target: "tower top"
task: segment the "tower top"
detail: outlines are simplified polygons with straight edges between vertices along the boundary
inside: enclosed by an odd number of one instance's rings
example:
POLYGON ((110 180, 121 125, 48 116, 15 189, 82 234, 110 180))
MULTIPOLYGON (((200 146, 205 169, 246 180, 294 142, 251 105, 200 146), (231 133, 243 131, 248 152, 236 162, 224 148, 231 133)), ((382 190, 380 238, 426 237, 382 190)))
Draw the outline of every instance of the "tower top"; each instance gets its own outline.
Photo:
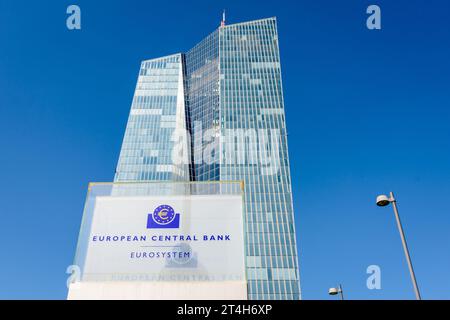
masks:
POLYGON ((221 24, 221 27, 225 26, 225 20, 226 22, 225 15, 225 10, 224 8, 223 12, 221 24))

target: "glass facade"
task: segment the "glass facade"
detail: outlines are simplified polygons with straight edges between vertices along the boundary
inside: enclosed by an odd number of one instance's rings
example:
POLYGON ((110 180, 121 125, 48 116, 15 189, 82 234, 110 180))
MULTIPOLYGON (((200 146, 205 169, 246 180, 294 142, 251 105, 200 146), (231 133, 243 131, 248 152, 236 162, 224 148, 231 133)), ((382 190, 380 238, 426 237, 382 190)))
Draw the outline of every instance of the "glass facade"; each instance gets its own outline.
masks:
POLYGON ((166 180, 214 181, 243 180, 245 184, 246 260, 249 299, 300 299, 300 286, 290 172, 288 155, 277 26, 275 17, 220 27, 185 54, 181 54, 143 62, 140 73, 121 152, 115 181, 166 180), (186 161, 178 165, 169 157, 174 146, 173 131, 177 129, 187 129, 185 148, 189 151, 183 155, 186 161))
MULTIPOLYGON (((174 146, 178 142, 176 133, 183 132, 186 128, 186 121, 183 67, 181 53, 165 57, 142 62, 126 130, 115 175, 115 181, 141 181, 164 180, 189 181, 190 175, 187 160, 174 163, 172 153, 174 146)), ((183 140, 187 143, 187 139, 183 140)))
POLYGON ((220 179, 219 170, 219 165, 215 162, 205 162, 203 158, 203 151, 206 144, 212 145, 217 148, 220 139, 208 139, 205 142, 202 134, 208 131, 214 133, 211 138, 216 136, 220 132, 219 121, 220 100, 219 91, 219 29, 211 34, 198 44, 185 55, 188 116, 189 117, 192 146, 192 160, 193 176, 196 181, 214 181, 220 179))
MULTIPOLYGON (((249 154, 260 155, 268 150, 275 151, 276 158, 271 170, 262 157, 253 162, 251 157, 246 156, 242 159, 230 161, 220 167, 220 180, 245 180, 247 268, 247 275, 249 282, 249 299, 299 299, 300 295, 292 197, 286 134, 277 31, 275 19, 267 19, 233 25, 220 29, 220 106, 222 135, 229 138, 232 133, 240 141, 254 133, 257 138, 250 139, 245 143, 238 144, 247 148, 249 154)), ((228 138, 227 145, 231 142, 228 138)))

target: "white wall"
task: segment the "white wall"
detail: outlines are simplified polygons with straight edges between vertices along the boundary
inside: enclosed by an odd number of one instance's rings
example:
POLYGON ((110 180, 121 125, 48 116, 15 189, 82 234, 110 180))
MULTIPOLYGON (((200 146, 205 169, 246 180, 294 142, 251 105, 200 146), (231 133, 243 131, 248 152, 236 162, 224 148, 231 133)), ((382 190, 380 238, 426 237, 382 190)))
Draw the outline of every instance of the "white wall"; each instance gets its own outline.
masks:
POLYGON ((80 282, 70 285, 68 296, 68 300, 247 300, 247 287, 245 281, 195 282, 121 282, 80 282))

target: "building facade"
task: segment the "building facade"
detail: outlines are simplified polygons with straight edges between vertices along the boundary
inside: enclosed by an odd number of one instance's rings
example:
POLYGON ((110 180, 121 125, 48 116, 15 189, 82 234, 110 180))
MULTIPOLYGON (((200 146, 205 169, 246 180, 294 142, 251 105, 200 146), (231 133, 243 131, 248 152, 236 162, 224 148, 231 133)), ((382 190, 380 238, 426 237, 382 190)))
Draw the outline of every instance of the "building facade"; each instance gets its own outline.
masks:
POLYGON ((221 26, 185 54, 178 54, 142 62, 114 181, 147 181, 151 180, 204 181, 243 180, 245 185, 246 261, 249 299, 300 299, 300 285, 286 128, 276 18, 270 18, 248 22, 221 26))

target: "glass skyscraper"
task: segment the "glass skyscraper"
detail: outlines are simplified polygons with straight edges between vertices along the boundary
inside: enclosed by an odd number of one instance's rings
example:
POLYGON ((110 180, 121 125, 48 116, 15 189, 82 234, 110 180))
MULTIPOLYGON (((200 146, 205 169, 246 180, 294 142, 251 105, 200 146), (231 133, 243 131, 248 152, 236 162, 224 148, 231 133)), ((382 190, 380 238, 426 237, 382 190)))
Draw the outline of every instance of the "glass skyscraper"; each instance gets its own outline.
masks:
POLYGON ((243 180, 245 185, 246 261, 249 299, 300 299, 300 288, 290 172, 276 18, 269 18, 248 22, 221 26, 185 54, 177 54, 142 62, 134 97, 115 176, 115 181, 147 181, 151 180, 204 181, 243 180))

